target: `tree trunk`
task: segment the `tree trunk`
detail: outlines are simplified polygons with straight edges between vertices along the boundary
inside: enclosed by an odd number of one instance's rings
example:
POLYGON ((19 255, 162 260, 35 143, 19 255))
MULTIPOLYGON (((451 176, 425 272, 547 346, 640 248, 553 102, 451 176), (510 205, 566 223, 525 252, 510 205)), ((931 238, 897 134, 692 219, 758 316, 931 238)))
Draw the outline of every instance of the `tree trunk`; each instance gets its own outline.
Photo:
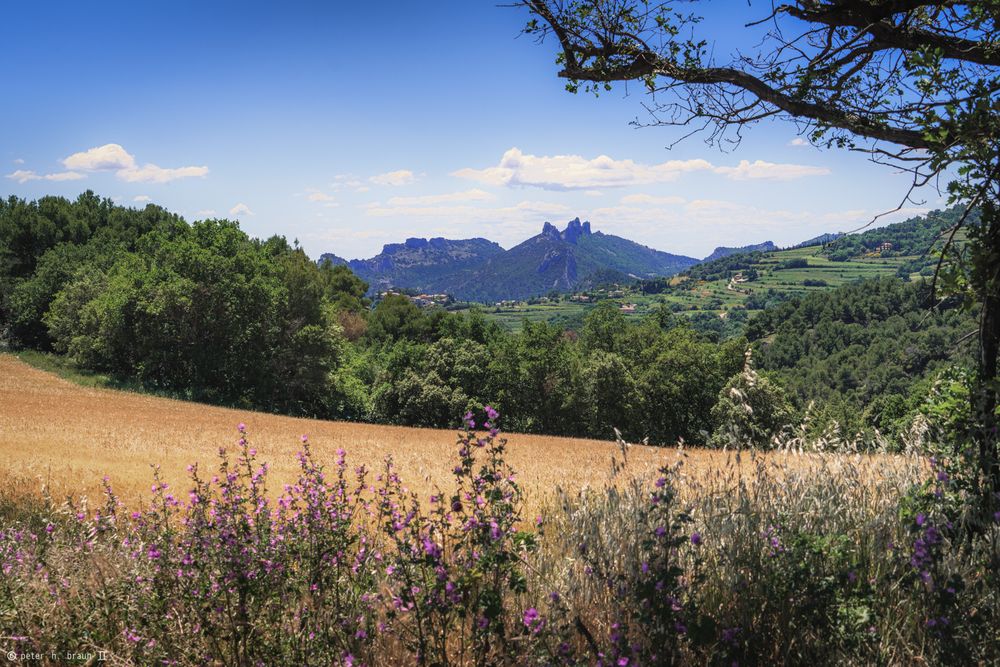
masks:
POLYGON ((997 418, 996 414, 998 398, 997 376, 998 352, 1000 348, 1000 212, 991 202, 983 207, 982 230, 981 267, 982 310, 980 324, 980 344, 979 377, 972 405, 979 428, 979 464, 983 476, 984 488, 994 505, 1000 502, 1000 464, 1000 447, 998 447, 997 418))
POLYGON ((979 403, 977 411, 982 429, 980 436, 980 466, 986 480, 988 490, 994 494, 1000 492, 1000 463, 998 455, 997 419, 996 415, 997 401, 997 368, 998 346, 1000 342, 1000 296, 993 294, 984 299, 980 337, 981 354, 980 361, 981 376, 979 383, 977 402, 979 403))

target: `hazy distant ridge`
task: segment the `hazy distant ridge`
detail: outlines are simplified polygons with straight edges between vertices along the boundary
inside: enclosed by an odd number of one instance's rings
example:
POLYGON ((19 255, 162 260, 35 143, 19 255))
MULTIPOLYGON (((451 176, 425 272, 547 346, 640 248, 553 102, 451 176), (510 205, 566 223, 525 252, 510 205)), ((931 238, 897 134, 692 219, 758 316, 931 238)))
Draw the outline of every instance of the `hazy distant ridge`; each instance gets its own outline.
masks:
POLYGON ((400 244, 387 244, 380 254, 369 259, 346 261, 333 254, 323 254, 320 259, 347 265, 377 291, 387 287, 410 288, 428 292, 449 293, 462 300, 490 301, 527 298, 553 291, 568 292, 596 276, 620 276, 621 280, 672 275, 700 262, 695 258, 663 252, 620 237, 592 230, 590 223, 574 218, 563 231, 546 221, 540 233, 508 250, 491 241, 480 238, 461 240, 411 238, 400 244))

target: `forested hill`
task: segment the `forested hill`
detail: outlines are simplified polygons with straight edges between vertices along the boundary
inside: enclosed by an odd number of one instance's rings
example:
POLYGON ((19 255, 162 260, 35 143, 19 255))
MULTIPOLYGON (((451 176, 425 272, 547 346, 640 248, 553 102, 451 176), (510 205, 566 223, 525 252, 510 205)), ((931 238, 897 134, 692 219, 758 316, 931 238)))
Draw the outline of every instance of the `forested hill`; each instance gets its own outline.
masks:
MULTIPOLYGON (((697 263, 698 259, 659 251, 620 237, 592 230, 589 222, 581 222, 578 218, 570 221, 562 231, 546 221, 540 233, 508 250, 486 239, 453 240, 412 238, 401 244, 386 245, 381 254, 366 260, 351 260, 346 264, 377 291, 391 287, 449 294, 461 300, 488 302, 537 296, 553 291, 568 292, 593 282, 596 276, 623 281, 659 276, 669 276, 697 263)), ((321 256, 336 264, 345 262, 334 254, 321 256)))
POLYGON ((834 290, 817 292, 763 311, 748 321, 747 338, 757 342, 759 368, 771 372, 793 397, 799 409, 805 409, 812 401, 818 423, 835 421, 851 430, 874 426, 888 432, 905 428, 905 419, 916 411, 937 371, 953 363, 972 363, 972 348, 967 335, 977 329, 975 315, 946 302, 930 309, 928 283, 904 283, 894 278, 887 277, 848 284, 834 290))
MULTIPOLYGON (((877 254, 884 257, 898 257, 905 256, 926 257, 937 244, 942 241, 942 233, 957 223, 966 210, 960 206, 944 210, 935 210, 924 216, 916 216, 905 221, 858 233, 841 236, 829 242, 824 248, 824 252, 832 261, 844 261, 868 255, 877 254)), ((972 226, 978 223, 979 213, 976 209, 970 213, 967 225, 972 226)))

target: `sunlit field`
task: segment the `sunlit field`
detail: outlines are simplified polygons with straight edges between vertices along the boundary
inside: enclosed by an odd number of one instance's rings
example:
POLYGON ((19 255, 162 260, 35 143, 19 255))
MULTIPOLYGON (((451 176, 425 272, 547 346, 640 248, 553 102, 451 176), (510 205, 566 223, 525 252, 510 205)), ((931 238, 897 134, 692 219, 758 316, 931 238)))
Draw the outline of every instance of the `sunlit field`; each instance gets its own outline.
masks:
MULTIPOLYGON (((294 418, 210 406, 106 389, 85 388, 31 367, 8 354, 0 358, 0 449, 4 462, 4 475, 17 479, 24 490, 47 485, 55 498, 86 493, 95 499, 104 475, 125 501, 146 499, 152 479, 151 465, 160 466, 163 479, 175 487, 184 487, 187 465, 198 462, 204 470, 214 468, 220 447, 235 448, 238 437, 236 425, 244 422, 260 459, 271 464, 273 489, 280 491, 280 484, 291 481, 298 465, 295 455, 301 448, 301 435, 307 435, 319 462, 332 462, 338 449, 345 449, 349 465, 378 470, 387 456, 392 456, 401 476, 411 489, 425 495, 436 486, 450 485, 457 431, 422 429, 294 418)), ((510 438, 510 458, 531 505, 537 507, 555 486, 573 489, 602 484, 610 473, 611 457, 618 449, 615 442, 514 434, 510 438)), ((639 446, 629 452, 631 472, 648 475, 673 454, 664 449, 639 446)), ((694 460, 710 466, 710 456, 696 456, 694 460)))
MULTIPOLYGON (((451 485, 457 430, 426 429, 306 419, 218 407, 121 391, 83 387, 32 367, 11 355, 0 355, 0 449, 4 462, 3 475, 23 493, 38 493, 45 486, 56 501, 67 496, 98 498, 104 476, 128 505, 147 500, 155 466, 159 466, 162 479, 176 488, 185 488, 188 464, 198 463, 203 471, 214 469, 220 446, 235 452, 238 436, 236 425, 244 422, 259 459, 271 465, 271 490, 277 492, 297 474, 301 437, 307 435, 318 462, 330 464, 342 448, 351 467, 363 465, 376 473, 390 456, 408 488, 422 496, 451 485)), ((778 452, 743 456, 737 468, 733 453, 693 448, 629 446, 624 473, 613 476, 613 466, 623 463, 620 445, 611 441, 507 433, 510 462, 525 493, 526 515, 532 515, 560 489, 571 494, 630 478, 649 478, 663 465, 683 461, 682 476, 693 483, 723 478, 736 485, 739 472, 763 467, 778 477, 790 469, 837 466, 837 460, 778 452)), ((886 457, 863 457, 863 468, 873 474, 899 461, 886 457)))

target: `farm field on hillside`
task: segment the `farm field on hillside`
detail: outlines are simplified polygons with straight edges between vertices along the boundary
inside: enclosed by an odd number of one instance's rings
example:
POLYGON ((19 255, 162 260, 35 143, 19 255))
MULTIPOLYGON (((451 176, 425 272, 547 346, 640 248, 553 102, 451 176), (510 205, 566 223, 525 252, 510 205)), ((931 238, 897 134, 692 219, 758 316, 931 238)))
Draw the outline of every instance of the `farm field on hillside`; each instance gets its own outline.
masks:
MULTIPOLYGON (((720 314, 744 304, 751 293, 763 293, 771 290, 793 296, 834 288, 861 279, 896 275, 901 265, 918 258, 909 256, 889 257, 866 257, 850 261, 835 262, 822 255, 820 245, 766 253, 758 265, 759 278, 752 282, 738 284, 734 290, 728 279, 691 282, 680 276, 672 290, 663 294, 642 294, 633 290, 614 301, 635 304, 635 310, 625 314, 627 319, 641 319, 660 303, 665 303, 677 309, 679 313, 690 316, 702 313, 720 314), (809 265, 795 268, 780 268, 782 263, 803 258, 809 265)), ((575 322, 579 324, 595 303, 564 300, 536 303, 519 302, 500 306, 485 306, 483 311, 487 318, 497 322, 510 331, 520 331, 522 321, 538 322, 543 321, 564 325, 575 322)))
MULTIPOLYGON (((271 466, 271 492, 280 492, 281 484, 295 480, 301 435, 308 435, 314 453, 322 463, 332 464, 338 449, 345 449, 349 466, 364 465, 375 473, 390 454, 406 484, 423 497, 436 487, 450 488, 455 455, 456 431, 303 419, 212 406, 108 389, 83 387, 30 366, 11 355, 0 355, 0 448, 5 464, 3 475, 23 492, 37 492, 44 483, 57 500, 67 495, 98 497, 103 476, 107 475, 114 489, 130 504, 147 500, 154 465, 160 466, 163 478, 175 488, 185 488, 187 465, 198 462, 202 471, 214 470, 220 446, 236 451, 236 424, 244 422, 260 458, 271 466)), ((558 486, 573 494, 586 487, 602 487, 609 481, 612 457, 622 458, 615 442, 509 433, 509 458, 526 493, 528 515, 552 499, 558 486)), ((678 449, 638 445, 629 448, 629 476, 650 477, 661 466, 679 461, 678 449)), ((701 481, 724 467, 731 475, 731 453, 689 448, 683 452, 685 475, 701 481)), ((774 453, 765 458, 778 466, 791 462, 793 469, 810 458, 774 453)), ((757 465, 746 456, 744 466, 757 465)))
MULTIPOLYGON (((307 434, 319 461, 332 464, 338 449, 345 449, 349 466, 364 465, 376 472, 386 456, 392 455, 403 481, 423 496, 435 486, 449 487, 455 458, 456 431, 399 427, 303 419, 205 405, 107 389, 85 388, 31 367, 10 355, 0 355, 0 448, 5 464, 4 474, 19 480, 23 489, 38 489, 44 481, 55 497, 86 492, 95 499, 105 473, 125 500, 146 499, 152 479, 151 463, 161 466, 163 478, 174 486, 184 488, 186 465, 198 462, 203 470, 214 470, 219 446, 235 449, 238 422, 245 422, 251 443, 272 467, 272 491, 280 491, 280 484, 293 480, 297 470, 296 454, 301 448, 300 436, 307 434)), ((602 484, 609 474, 611 455, 618 450, 614 442, 516 434, 510 436, 510 459, 532 504, 538 504, 548 491, 561 484, 567 489, 602 484)), ((637 473, 651 473, 672 455, 669 450, 639 446, 630 451, 631 467, 637 473)))

